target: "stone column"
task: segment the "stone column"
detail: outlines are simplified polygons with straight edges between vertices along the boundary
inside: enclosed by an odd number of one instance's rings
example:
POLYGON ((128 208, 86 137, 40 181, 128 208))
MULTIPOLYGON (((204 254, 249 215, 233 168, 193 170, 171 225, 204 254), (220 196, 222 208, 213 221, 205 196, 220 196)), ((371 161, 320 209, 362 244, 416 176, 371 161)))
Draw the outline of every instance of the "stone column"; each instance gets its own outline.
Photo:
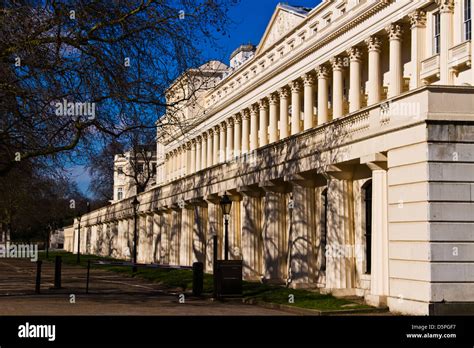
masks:
POLYGON ((280 139, 283 139, 289 136, 288 127, 288 116, 289 100, 288 102, 289 95, 289 91, 287 87, 283 87, 278 90, 280 102, 280 119, 279 123, 280 133, 280 139))
POLYGON ((199 135, 196 139, 196 153, 195 151, 196 172, 200 171, 202 169, 201 162, 201 153, 202 141, 202 137, 200 136, 199 135))
POLYGON ((301 104, 300 102, 301 84, 298 80, 290 82, 290 86, 292 94, 291 95, 291 99, 292 103, 291 108, 291 135, 297 134, 301 131, 300 122, 301 104))
POLYGON ((234 141, 233 152, 233 156, 236 157, 240 156, 241 152, 241 139, 242 141, 241 126, 242 120, 240 114, 236 114, 233 119, 234 123, 234 141))
POLYGON ((330 176, 328 183, 328 231, 327 248, 326 287, 330 289, 346 289, 348 294, 353 294, 351 289, 355 287, 355 254, 354 245, 355 241, 354 220, 353 182, 350 178, 338 179, 330 176))
POLYGON ((243 274, 245 279, 254 280, 260 280, 260 278, 263 274, 262 270, 263 262, 263 247, 262 230, 263 226, 262 215, 262 202, 261 193, 257 191, 248 191, 243 194, 242 215, 242 245, 243 267, 243 274))
POLYGON ((219 163, 220 161, 219 151, 221 150, 219 149, 220 143, 220 128, 219 126, 215 126, 214 128, 213 143, 213 165, 215 165, 219 163))
POLYGON ((318 125, 324 124, 329 121, 328 112, 328 87, 329 71, 326 66, 320 66, 316 69, 318 81, 318 107, 317 111, 318 125))
POLYGON ((381 98, 382 77, 381 74, 381 41, 379 37, 375 36, 372 36, 365 40, 365 42, 368 48, 368 69, 369 73, 368 90, 368 106, 379 102, 381 98))
POLYGON ((186 204, 181 210, 181 226, 178 253, 179 264, 189 266, 191 265, 192 237, 194 220, 194 208, 190 205, 186 204))
POLYGON ((454 0, 436 0, 437 5, 438 4, 440 12, 440 54, 440 79, 439 84, 445 85, 452 84, 453 82, 452 72, 448 69, 449 50, 453 44, 453 26, 454 4, 454 0))
POLYGON ((191 174, 194 174, 196 171, 196 139, 193 139, 191 142, 190 160, 191 164, 190 166, 191 174))
POLYGON ((202 136, 201 158, 201 169, 205 169, 207 166, 207 146, 208 138, 207 133, 203 133, 202 136))
POLYGON ((139 214, 137 215, 138 219, 138 236, 137 241, 138 239, 137 254, 137 262, 140 263, 146 263, 147 233, 147 215, 145 214, 139 214))
POLYGON ((270 106, 269 129, 269 139, 270 143, 272 143, 278 141, 279 137, 278 132, 278 96, 275 92, 270 95, 269 102, 270 106))
POLYGON ((173 208, 171 211, 171 219, 169 239, 169 263, 173 265, 178 265, 180 261, 180 244, 182 225, 182 216, 181 209, 177 208, 173 208))
POLYGON ((426 24, 426 12, 422 10, 418 9, 409 15, 411 27, 411 52, 412 74, 410 81, 410 89, 414 89, 419 87, 422 85, 420 77, 421 66, 421 62, 425 57, 426 24))
POLYGON ((227 126, 226 122, 222 122, 220 125, 220 131, 219 142, 220 140, 219 149, 219 163, 221 163, 225 162, 226 158, 226 134, 227 126))
POLYGON ((165 154, 165 181, 169 181, 170 179, 170 158, 169 154, 165 154))
POLYGON ((268 102, 266 98, 259 101, 259 146, 264 146, 268 144, 268 102))
POLYGON ((371 290, 372 294, 380 296, 389 296, 388 249, 388 211, 387 188, 387 171, 381 168, 373 167, 372 176, 372 203, 373 207, 372 218, 372 258, 371 283, 371 290))
POLYGON ((403 79, 402 52, 402 43, 403 29, 401 25, 397 23, 393 23, 385 28, 388 35, 390 48, 389 49, 389 73, 390 79, 388 91, 388 99, 398 95, 402 93, 403 79))
POLYGON ((161 263, 161 239, 162 231, 161 220, 161 216, 156 212, 152 214, 153 218, 153 234, 152 255, 152 262, 155 263, 161 263))
POLYGON ((233 156, 233 152, 234 140, 233 142, 234 123, 232 118, 228 118, 226 122, 227 126, 226 145, 226 156, 225 154, 226 161, 228 161, 232 160, 233 156))
POLYGON ((332 100, 333 114, 333 119, 340 118, 343 114, 343 77, 344 59, 341 57, 335 57, 331 59, 331 63, 333 71, 333 84, 332 88, 333 96, 332 100))
POLYGON ((293 206, 289 210, 291 227, 289 228, 290 248, 291 283, 295 285, 300 284, 308 285, 309 283, 313 283, 316 274, 314 253, 316 228, 315 221, 316 210, 314 185, 293 183, 292 195, 293 201, 293 206))
POLYGON ((170 264, 170 244, 171 224, 170 226, 171 218, 171 214, 170 210, 165 209, 160 211, 161 231, 160 258, 160 263, 165 264, 170 264))
POLYGON ((288 247, 288 235, 286 194, 283 192, 279 192, 273 187, 266 190, 264 199, 263 232, 264 258, 264 270, 265 278, 270 281, 279 282, 285 281, 288 274, 287 269, 288 247))
POLYGON ((242 152, 243 154, 248 153, 249 149, 250 123, 250 114, 248 109, 244 109, 242 113, 242 152))
POLYGON ((258 148, 258 106, 254 104, 254 105, 251 106, 250 111, 250 150, 252 151, 258 148))
POLYGON ((207 147, 207 159, 206 166, 209 167, 213 166, 214 165, 213 160, 214 152, 213 154, 214 133, 213 129, 211 129, 206 133, 208 134, 207 147))
POLYGON ((186 174, 188 175, 193 173, 191 167, 193 166, 191 165, 192 159, 191 161, 192 146, 191 142, 187 142, 185 145, 186 150, 185 154, 186 166, 186 174))
MULTIPOLYGON (((219 203, 219 197, 213 197, 208 199, 207 198, 208 208, 208 217, 209 237, 216 236, 218 237, 218 259, 223 259, 223 217, 219 203)), ((212 250, 208 250, 207 254, 211 259, 207 261, 209 265, 212 269, 212 250)), ((212 247, 212 242, 208 244, 212 247)))
POLYGON ((208 218, 207 205, 204 201, 200 201, 193 204, 193 219, 192 244, 191 248, 192 252, 192 257, 191 262, 199 262, 206 263, 206 235, 208 228, 207 224, 208 218))
POLYGON ((314 81, 315 83, 314 75, 310 73, 306 73, 303 77, 304 85, 304 130, 306 130, 314 127, 314 102, 315 104, 314 95, 314 81))
POLYGON ((349 93, 349 112, 351 113, 356 111, 360 109, 361 105, 361 72, 362 50, 358 47, 353 47, 345 51, 349 57, 350 61, 350 70, 349 93))

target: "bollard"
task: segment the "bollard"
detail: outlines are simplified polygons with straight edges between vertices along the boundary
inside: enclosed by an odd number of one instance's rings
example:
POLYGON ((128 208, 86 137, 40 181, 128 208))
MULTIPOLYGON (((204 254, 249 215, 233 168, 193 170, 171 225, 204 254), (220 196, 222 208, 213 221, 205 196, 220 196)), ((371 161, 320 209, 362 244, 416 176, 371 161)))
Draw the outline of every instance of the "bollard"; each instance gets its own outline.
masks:
POLYGON ((201 262, 194 262, 192 268, 193 266, 193 295, 195 296, 199 296, 202 294, 203 290, 203 281, 204 275, 203 268, 203 263, 201 262))
POLYGON ((56 256, 55 259, 55 270, 54 285, 54 289, 61 289, 61 273, 62 257, 60 256, 56 256))
POLYGON ((90 271, 90 260, 88 260, 87 265, 87 270, 86 287, 86 294, 90 293, 89 292, 89 287, 90 271))
POLYGON ((43 261, 39 260, 37 262, 37 269, 36 280, 35 293, 39 294, 40 292, 41 274, 41 268, 42 262, 43 261))

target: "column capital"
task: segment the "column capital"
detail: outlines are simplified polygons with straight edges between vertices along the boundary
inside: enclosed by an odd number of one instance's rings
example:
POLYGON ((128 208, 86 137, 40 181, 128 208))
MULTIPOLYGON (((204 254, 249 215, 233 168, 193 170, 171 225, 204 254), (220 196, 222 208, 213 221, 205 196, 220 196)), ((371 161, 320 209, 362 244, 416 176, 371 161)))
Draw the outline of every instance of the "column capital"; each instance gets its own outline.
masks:
POLYGON ((241 113, 238 113, 234 115, 233 118, 234 124, 241 124, 242 118, 241 113))
POLYGON ((320 79, 328 79, 329 77, 329 70, 326 66, 322 65, 320 65, 314 70, 316 70, 317 78, 320 79))
POLYGON ((207 141, 208 137, 208 133, 206 132, 205 132, 201 135, 203 140, 203 141, 207 141))
POLYGON ((304 86, 313 86, 315 82, 315 78, 314 74, 310 73, 305 73, 302 78, 303 78, 304 86))
POLYGON ((196 142, 196 143, 200 144, 202 141, 202 137, 203 136, 199 135, 195 138, 196 142))
POLYGON ((268 102, 267 98, 264 98, 258 101, 258 106, 260 110, 263 110, 268 108, 268 102))
POLYGON ((289 84, 291 91, 292 92, 294 93, 302 91, 301 90, 301 84, 299 80, 293 80, 295 81, 291 81, 289 84))
POLYGON ((213 137, 214 131, 214 129, 212 128, 207 131, 209 137, 213 137))
POLYGON ((220 123, 219 125, 216 125, 212 128, 214 128, 215 133, 219 133, 221 128, 221 127, 220 123))
POLYGON ((282 87, 278 89, 279 97, 282 98, 288 98, 289 96, 289 88, 287 86, 283 86, 285 87, 282 87))
POLYGON ((219 127, 220 132, 225 132, 227 127, 227 123, 226 121, 222 121, 220 124, 220 129, 219 127))
POLYGON ((362 60, 363 52, 361 48, 359 47, 354 46, 346 50, 346 52, 349 57, 350 61, 359 62, 362 60))
POLYGON ((253 114, 258 114, 259 107, 257 103, 253 104, 252 104, 249 109, 250 109, 250 113, 253 114))
POLYGON ((247 108, 245 109, 241 112, 242 120, 248 120, 250 117, 250 110, 247 108))
POLYGON ((454 0, 435 0, 437 5, 438 5, 441 13, 453 13, 454 11, 454 0))
POLYGON ((345 66, 344 58, 340 56, 337 56, 332 58, 331 57, 330 61, 332 68, 334 71, 338 71, 343 70, 343 69, 345 66))
POLYGON ((187 149, 187 150, 191 150, 193 142, 192 140, 190 141, 189 141, 185 144, 187 149))
POLYGON ((385 27, 385 31, 387 32, 389 40, 401 40, 403 35, 403 28, 401 24, 397 23, 392 23, 385 27))
POLYGON ((231 118, 226 119, 225 123, 227 127, 228 128, 232 128, 234 126, 234 122, 233 117, 229 117, 231 118))
POLYGON ((409 16, 411 28, 422 28, 426 27, 426 12, 420 9, 418 9, 407 15, 409 16))
POLYGON ((380 52, 381 50, 381 44, 382 44, 381 40, 378 36, 372 35, 374 36, 371 36, 365 40, 365 44, 367 45, 368 49, 368 51, 376 51, 380 52))
POLYGON ((279 98, 278 93, 271 93, 269 97, 269 103, 270 105, 274 105, 278 104, 279 98))

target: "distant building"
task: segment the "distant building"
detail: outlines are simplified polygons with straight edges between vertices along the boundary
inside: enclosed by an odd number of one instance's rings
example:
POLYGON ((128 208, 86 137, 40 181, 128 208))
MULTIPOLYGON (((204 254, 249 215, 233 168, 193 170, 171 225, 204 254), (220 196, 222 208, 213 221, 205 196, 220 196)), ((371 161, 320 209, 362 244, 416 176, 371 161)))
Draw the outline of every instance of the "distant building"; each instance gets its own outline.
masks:
POLYGON ((50 234, 49 247, 51 249, 63 249, 64 247, 64 239, 65 241, 64 232, 65 228, 59 228, 55 230, 50 234))
POLYGON ((114 191, 112 203, 131 197, 137 194, 136 182, 144 182, 149 175, 150 179, 146 186, 145 190, 156 184, 156 149, 154 145, 150 146, 142 146, 138 147, 136 157, 133 151, 128 151, 123 154, 115 155, 114 162, 114 191))

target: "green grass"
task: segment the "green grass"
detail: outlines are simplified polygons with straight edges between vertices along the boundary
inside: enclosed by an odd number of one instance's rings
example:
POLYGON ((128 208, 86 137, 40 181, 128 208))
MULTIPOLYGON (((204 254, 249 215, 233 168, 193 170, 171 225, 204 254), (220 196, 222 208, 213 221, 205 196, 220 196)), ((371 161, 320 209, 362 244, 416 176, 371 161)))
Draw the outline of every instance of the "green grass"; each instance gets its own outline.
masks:
MULTIPOLYGON (((316 292, 300 289, 291 289, 282 286, 243 281, 243 296, 247 299, 253 299, 259 301, 317 310, 326 311, 354 309, 365 309, 372 307, 360 304, 344 299, 336 298, 330 295, 321 294, 316 292), (290 295, 294 296, 294 303, 289 303, 290 295)), ((161 284, 168 288, 178 288, 183 291, 192 290, 193 275, 191 270, 147 268, 139 268, 135 274, 132 271, 131 267, 111 265, 93 265, 91 267, 120 273, 132 277, 137 277, 161 284)), ((58 252, 49 252, 49 261, 53 262, 56 255, 61 256, 63 264, 77 265, 77 255, 67 252, 58 252)), ((81 255, 80 260, 80 265, 86 268, 88 260, 95 261, 123 261, 107 257, 101 257, 93 255, 81 255)), ((203 292, 209 294, 213 292, 213 276, 210 274, 204 274, 204 281, 203 292)), ((45 260, 46 256, 45 252, 40 252, 40 259, 45 260)))

